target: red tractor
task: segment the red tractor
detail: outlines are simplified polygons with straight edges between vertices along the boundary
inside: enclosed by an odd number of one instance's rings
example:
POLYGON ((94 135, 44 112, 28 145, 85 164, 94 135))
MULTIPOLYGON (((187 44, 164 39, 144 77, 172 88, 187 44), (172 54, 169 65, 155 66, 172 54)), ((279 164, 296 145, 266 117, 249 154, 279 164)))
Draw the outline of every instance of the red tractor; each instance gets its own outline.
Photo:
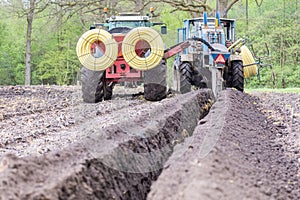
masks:
POLYGON ((143 82, 144 88, 144 98, 151 101, 157 101, 166 97, 167 93, 166 70, 166 59, 174 55, 178 52, 183 50, 184 45, 180 44, 175 47, 165 51, 163 41, 159 33, 150 27, 160 25, 161 27, 161 34, 166 34, 166 26, 159 22, 155 23, 150 22, 152 16, 142 16, 136 13, 125 13, 118 16, 112 16, 104 23, 92 25, 88 32, 84 33, 78 41, 76 50, 79 60, 83 66, 81 72, 83 100, 88 103, 93 103, 111 99, 115 83, 128 82, 143 82))

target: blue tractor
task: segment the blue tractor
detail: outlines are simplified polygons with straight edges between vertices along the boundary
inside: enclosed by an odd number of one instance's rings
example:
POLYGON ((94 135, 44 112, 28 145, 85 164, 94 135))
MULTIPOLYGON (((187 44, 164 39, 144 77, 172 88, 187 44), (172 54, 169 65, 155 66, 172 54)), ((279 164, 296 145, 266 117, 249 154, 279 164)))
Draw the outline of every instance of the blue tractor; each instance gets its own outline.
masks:
MULTIPOLYGON (((218 96, 219 92, 227 87, 235 88, 240 91, 244 91, 244 73, 243 58, 252 57, 251 51, 243 51, 246 56, 242 56, 240 48, 243 43, 241 39, 235 42, 235 20, 231 19, 226 19, 220 18, 218 12, 215 18, 207 17, 207 13, 204 13, 203 17, 184 20, 184 28, 178 29, 178 43, 188 41, 190 45, 182 52, 178 54, 173 66, 173 89, 182 93, 188 93, 193 87, 202 88, 211 88, 215 96, 218 96)), ((257 65, 248 65, 251 69, 250 75, 255 75, 257 72, 257 65)), ((248 70, 246 76, 249 76, 248 70)))

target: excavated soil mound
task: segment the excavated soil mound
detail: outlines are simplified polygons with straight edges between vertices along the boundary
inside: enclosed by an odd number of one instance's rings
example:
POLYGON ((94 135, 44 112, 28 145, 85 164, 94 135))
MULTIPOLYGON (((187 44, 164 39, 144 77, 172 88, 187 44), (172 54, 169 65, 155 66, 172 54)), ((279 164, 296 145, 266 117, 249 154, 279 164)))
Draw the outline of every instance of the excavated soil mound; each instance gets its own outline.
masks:
POLYGON ((299 168, 300 164, 299 115, 300 111, 299 104, 299 94, 260 94, 261 100, 255 97, 235 91, 225 91, 211 109, 210 113, 200 121, 192 136, 183 143, 175 147, 174 152, 164 166, 163 172, 152 186, 148 199, 154 200, 177 199, 252 199, 300 199, 300 173, 299 168))

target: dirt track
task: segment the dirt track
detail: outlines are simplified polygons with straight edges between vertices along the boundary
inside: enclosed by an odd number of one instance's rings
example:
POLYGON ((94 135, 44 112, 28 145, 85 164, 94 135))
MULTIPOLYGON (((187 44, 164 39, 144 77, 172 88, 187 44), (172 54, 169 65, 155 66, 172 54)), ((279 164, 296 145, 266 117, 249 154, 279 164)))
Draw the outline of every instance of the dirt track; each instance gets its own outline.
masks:
POLYGON ((95 105, 82 103, 78 87, 34 87, 30 88, 18 87, 1 87, 0 92, 0 129, 1 133, 0 146, 0 199, 79 199, 145 199, 149 192, 148 199, 299 199, 300 189, 300 145, 299 94, 256 93, 256 97, 230 90, 226 91, 213 107, 209 115, 196 124, 207 112, 212 102, 209 91, 198 91, 184 96, 176 95, 160 102, 152 103, 146 101, 139 95, 133 97, 121 89, 112 101, 103 102, 95 105), (192 135, 195 125, 197 127, 192 135))

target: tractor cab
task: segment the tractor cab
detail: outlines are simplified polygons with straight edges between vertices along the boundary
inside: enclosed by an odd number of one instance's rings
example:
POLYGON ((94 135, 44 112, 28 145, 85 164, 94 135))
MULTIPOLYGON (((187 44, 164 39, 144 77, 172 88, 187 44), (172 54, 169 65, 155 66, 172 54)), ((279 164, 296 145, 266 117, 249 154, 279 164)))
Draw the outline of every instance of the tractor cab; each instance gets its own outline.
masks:
POLYGON ((234 19, 212 18, 208 18, 205 16, 201 18, 188 19, 184 21, 184 28, 179 29, 182 33, 181 32, 182 38, 182 40, 193 37, 199 37, 204 39, 210 43, 211 44, 212 44, 216 43, 225 45, 225 41, 228 40, 234 41, 235 33, 235 21, 234 19))
POLYGON ((157 25, 161 26, 161 34, 165 34, 167 33, 167 29, 164 23, 158 22, 151 22, 152 17, 152 12, 155 12, 153 11, 152 10, 150 15, 140 15, 140 13, 131 12, 129 13, 119 13, 119 15, 114 15, 106 19, 106 23, 94 23, 94 24, 90 26, 90 30, 93 29, 97 28, 104 29, 108 31, 112 30, 113 29, 120 28, 119 30, 123 28, 123 30, 127 30, 139 27, 150 27, 157 26, 157 25))
POLYGON ((142 16, 138 13, 121 13, 117 16, 111 16, 108 21, 109 25, 108 30, 119 27, 128 27, 132 28, 141 27, 150 27, 151 25, 149 16, 142 16))
MULTIPOLYGON (((188 19, 184 21, 184 27, 179 29, 178 30, 178 43, 194 37, 200 38, 208 42, 212 46, 216 49, 220 50, 220 51, 224 52, 228 51, 226 47, 227 43, 231 44, 235 39, 235 19, 227 19, 218 17, 208 17, 205 12, 203 17, 199 18, 188 19)), ((191 46, 186 50, 183 53, 182 57, 186 57, 185 54, 195 54, 201 56, 200 60, 203 60, 205 65, 214 65, 214 59, 208 46, 203 43, 197 41, 193 41, 191 46)))

